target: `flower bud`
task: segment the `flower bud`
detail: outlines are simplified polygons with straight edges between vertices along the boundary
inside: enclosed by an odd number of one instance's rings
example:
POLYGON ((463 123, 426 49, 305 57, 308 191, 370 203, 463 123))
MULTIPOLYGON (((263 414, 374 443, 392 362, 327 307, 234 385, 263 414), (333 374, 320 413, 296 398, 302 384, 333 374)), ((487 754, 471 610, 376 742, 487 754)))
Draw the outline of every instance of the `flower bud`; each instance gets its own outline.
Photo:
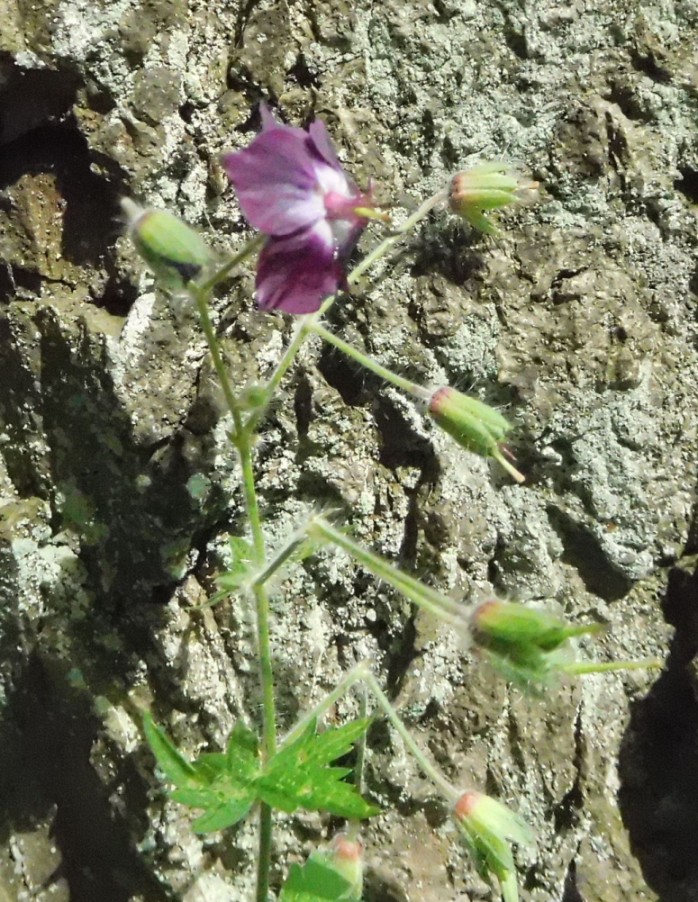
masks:
POLYGON ((556 617, 545 612, 519 604, 490 600, 477 607, 472 618, 472 628, 475 635, 483 642, 492 639, 505 642, 531 644, 544 651, 554 650, 571 637, 587 633, 595 633, 603 629, 603 624, 571 625, 556 617))
POLYGON ((487 234, 497 234, 498 230, 495 224, 485 215, 485 211, 498 209, 516 202, 523 202, 535 199, 538 186, 537 182, 522 180, 508 169, 506 164, 495 162, 480 165, 470 170, 457 173, 452 179, 449 198, 449 204, 452 211, 465 219, 475 228, 487 234))
POLYGON ((492 663, 506 678, 529 687, 545 682, 554 671, 562 672, 568 669, 566 650, 563 646, 571 638, 578 635, 598 632, 604 628, 602 624, 571 625, 560 619, 541 611, 517 604, 491 600, 480 605, 472 615, 470 629, 473 642, 481 648, 492 663))
POLYGON ((129 230, 136 249, 163 285, 171 290, 180 290, 200 275, 211 258, 209 250, 197 232, 168 211, 141 208, 127 197, 121 200, 122 208, 129 219, 129 230))
POLYGON ((347 882, 351 886, 352 898, 360 899, 363 886, 363 843, 358 839, 352 839, 347 833, 339 833, 333 839, 330 850, 326 853, 326 860, 347 882))
POLYGON ((478 873, 487 879, 493 876, 499 881, 505 902, 517 902, 518 896, 513 857, 509 842, 529 846, 533 844, 534 836, 527 824, 516 814, 500 802, 484 794, 468 790, 462 794, 455 803, 453 812, 465 840, 474 858, 478 873))
POLYGON ((506 435, 511 429, 511 425, 499 412, 478 400, 467 396, 448 386, 435 389, 428 403, 428 413, 435 422, 448 433, 463 447, 480 455, 494 458, 518 482, 524 482, 524 476, 505 458, 501 445, 506 435))

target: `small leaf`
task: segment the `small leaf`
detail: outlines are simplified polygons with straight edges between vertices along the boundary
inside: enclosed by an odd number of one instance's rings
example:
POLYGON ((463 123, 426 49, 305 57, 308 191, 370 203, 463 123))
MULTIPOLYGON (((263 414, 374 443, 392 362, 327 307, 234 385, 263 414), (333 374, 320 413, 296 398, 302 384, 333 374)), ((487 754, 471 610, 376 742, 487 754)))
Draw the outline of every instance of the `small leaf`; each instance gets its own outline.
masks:
POLYGON ((194 767, 187 759, 183 757, 164 731, 154 721, 149 712, 143 712, 143 726, 146 738, 150 748, 156 759, 158 765, 169 781, 178 786, 186 786, 196 779, 196 772, 194 767))
POLYGON ((190 807, 205 809, 218 803, 218 799, 215 793, 209 788, 179 788, 171 792, 170 795, 173 800, 190 807))
POLYGON ((216 596, 228 593, 233 593, 248 581, 254 569, 253 563, 255 555, 251 543, 244 538, 231 536, 229 542, 232 560, 229 568, 215 579, 221 591, 216 596))
POLYGON ((260 798, 268 804, 290 813, 302 808, 328 812, 342 817, 362 819, 378 813, 378 809, 364 800, 353 785, 344 782, 344 778, 351 772, 349 768, 326 766, 329 762, 346 754, 350 751, 354 743, 368 728, 371 719, 365 718, 335 729, 329 729, 319 735, 315 733, 315 721, 310 722, 302 734, 294 742, 283 748, 270 760, 256 784, 260 798))
POLYGON ((372 718, 361 718, 337 728, 327 729, 314 737, 312 744, 309 744, 308 752, 312 760, 319 764, 327 764, 348 753, 354 745, 366 732, 372 722, 372 718))
MULTIPOLYGON (((212 832, 232 825, 244 818, 259 797, 255 784, 260 772, 257 737, 239 720, 231 733, 226 753, 205 753, 193 764, 202 782, 206 782, 208 795, 199 797, 193 806, 207 809, 195 822, 192 828, 199 833, 212 832)), ((187 797, 180 795, 179 800, 184 802, 187 797)))
POLYGON ((256 734, 241 721, 238 721, 235 725, 229 739, 226 755, 229 766, 233 766, 240 758, 241 756, 246 759, 253 758, 257 761, 259 752, 259 743, 256 734))
POLYGON ((303 866, 296 864, 291 865, 288 878, 281 891, 280 902, 325 902, 352 902, 358 898, 353 892, 353 886, 327 862, 324 858, 317 855, 312 855, 303 866))
POLYGON ((194 762, 194 766, 197 776, 202 783, 211 784, 225 771, 227 763, 227 756, 222 753, 209 753, 205 752, 200 755, 198 759, 194 762))
POLYGON ((192 828, 197 833, 206 833, 224 829, 237 823, 247 815, 255 801, 254 793, 250 793, 247 798, 234 799, 228 800, 207 811, 193 823, 192 828))
POLYGON ((174 800, 191 807, 203 809, 204 813, 193 824, 194 831, 201 833, 222 829, 236 823, 246 816, 259 797, 256 787, 256 781, 260 773, 257 738, 241 721, 236 724, 230 737, 226 753, 204 753, 192 764, 182 756, 164 732, 154 724, 149 714, 143 716, 146 737, 160 767, 169 781, 177 787, 170 795, 174 800))

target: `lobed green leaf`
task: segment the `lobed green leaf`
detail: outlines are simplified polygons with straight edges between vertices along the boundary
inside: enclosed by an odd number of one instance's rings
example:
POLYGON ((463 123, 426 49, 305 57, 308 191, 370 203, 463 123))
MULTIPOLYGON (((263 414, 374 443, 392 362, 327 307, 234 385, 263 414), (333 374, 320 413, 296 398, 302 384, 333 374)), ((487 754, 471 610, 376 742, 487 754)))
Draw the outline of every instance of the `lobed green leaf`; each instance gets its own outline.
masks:
POLYGON ((293 864, 290 869, 288 878, 281 891, 280 902, 327 902, 359 902, 360 896, 357 895, 353 885, 342 876, 322 855, 315 853, 303 865, 293 864))
POLYGON ((162 729, 157 726, 149 715, 144 715, 144 727, 149 744, 163 773, 176 788, 171 795, 175 801, 205 811, 194 823, 194 831, 201 833, 224 829, 244 818, 256 802, 262 801, 278 809, 291 813, 301 808, 328 812, 341 817, 361 819, 377 814, 379 809, 364 800, 355 787, 343 779, 352 772, 350 768, 329 766, 330 762, 348 753, 357 739, 367 731, 370 719, 366 718, 316 734, 316 720, 311 721, 296 741, 281 749, 262 769, 257 736, 240 721, 234 726, 225 753, 204 753, 193 763, 182 756, 162 729))
POLYGON ((144 712, 142 718, 146 739, 151 750, 156 759, 158 765, 169 781, 178 786, 182 786, 190 784, 192 780, 196 780, 196 772, 194 767, 187 759, 183 757, 164 731, 156 724, 149 712, 144 712))
POLYGON ((378 813, 378 809, 364 800, 353 785, 343 782, 352 769, 341 767, 329 767, 328 763, 348 753, 357 739, 363 735, 371 722, 369 718, 364 718, 337 728, 331 728, 317 735, 315 720, 311 721, 301 735, 294 742, 283 748, 269 761, 257 784, 261 799, 272 806, 290 813, 300 808, 329 812, 342 817, 362 819, 378 813))

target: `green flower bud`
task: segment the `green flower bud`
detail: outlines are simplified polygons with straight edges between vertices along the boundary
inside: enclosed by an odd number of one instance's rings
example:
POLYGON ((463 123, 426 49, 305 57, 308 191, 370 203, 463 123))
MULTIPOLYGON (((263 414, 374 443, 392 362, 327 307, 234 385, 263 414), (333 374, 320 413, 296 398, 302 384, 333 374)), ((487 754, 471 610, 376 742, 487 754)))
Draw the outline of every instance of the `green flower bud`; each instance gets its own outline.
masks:
POLYGON ((121 200, 122 208, 129 219, 129 229, 134 245, 149 267, 166 288, 174 291, 182 289, 190 282, 198 278, 211 259, 210 251, 197 232, 168 211, 141 208, 127 197, 121 200))
POLYGON ((332 839, 331 849, 326 853, 326 859, 332 866, 347 882, 351 888, 351 898, 361 899, 363 884, 363 843, 358 839, 352 839, 347 833, 339 833, 332 839))
POLYGON ((489 600, 478 607, 472 616, 472 627, 475 635, 483 642, 491 639, 518 644, 532 644, 544 651, 551 651, 558 647, 571 637, 600 631, 604 628, 602 624, 571 625, 552 615, 520 604, 489 600))
POLYGON ((475 228, 487 234, 497 234, 498 230, 495 224, 485 215, 485 211, 495 210, 517 202, 525 202, 535 199, 538 186, 536 182, 522 180, 510 171, 506 164, 495 162, 479 165, 471 170, 457 173, 452 179, 449 197, 449 204, 452 211, 466 220, 475 228))
POLYGON ((508 679, 530 688, 547 680, 552 673, 569 671, 567 649, 563 647, 570 638, 584 634, 600 632, 604 627, 600 624, 571 625, 560 619, 541 611, 517 604, 491 600, 479 606, 472 615, 470 629, 473 641, 486 655, 494 666, 508 679))
POLYGON ((509 842, 530 847, 534 842, 534 835, 524 820, 500 802, 479 792, 469 791, 463 793, 455 803, 453 811, 464 838, 473 856, 479 873, 486 879, 494 877, 498 880, 505 902, 518 902, 518 893, 512 852, 509 842))
POLYGON ((428 403, 428 413, 435 422, 448 433, 463 447, 480 455, 492 457, 519 483, 524 482, 524 477, 505 457, 501 444, 511 428, 510 424, 499 412, 478 400, 467 396, 446 385, 434 391, 428 403))

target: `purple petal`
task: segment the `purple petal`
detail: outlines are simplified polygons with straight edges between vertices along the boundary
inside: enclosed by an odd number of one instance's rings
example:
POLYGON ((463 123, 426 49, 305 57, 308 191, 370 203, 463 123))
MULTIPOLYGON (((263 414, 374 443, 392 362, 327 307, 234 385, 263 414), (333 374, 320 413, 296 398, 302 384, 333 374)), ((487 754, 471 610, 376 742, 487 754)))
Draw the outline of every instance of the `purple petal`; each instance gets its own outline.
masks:
POLYGON ((324 216, 324 202, 321 194, 317 189, 317 168, 324 164, 317 162, 308 133, 300 129, 281 124, 260 133, 248 148, 238 152, 225 155, 222 159, 223 166, 236 189, 243 213, 252 226, 269 235, 282 236, 307 228, 324 216))
POLYGON ((312 228, 288 237, 269 238, 258 258, 256 287, 258 306, 263 309, 279 309, 289 313, 300 314, 312 313, 319 309, 324 299, 345 285, 345 277, 343 267, 337 259, 331 230, 326 222, 322 221, 312 228))
POLYGON ((331 166, 343 173, 341 164, 337 156, 324 123, 322 120, 316 119, 309 125, 308 132, 312 141, 313 146, 323 159, 331 166))
POLYGON ((264 131, 279 127, 283 127, 281 123, 278 122, 270 108, 266 102, 262 101, 259 105, 259 111, 261 118, 263 132, 264 131))
POLYGON ((330 223, 337 258, 344 267, 347 263, 360 237, 366 226, 368 221, 364 219, 358 219, 353 222, 346 220, 335 220, 330 223))

